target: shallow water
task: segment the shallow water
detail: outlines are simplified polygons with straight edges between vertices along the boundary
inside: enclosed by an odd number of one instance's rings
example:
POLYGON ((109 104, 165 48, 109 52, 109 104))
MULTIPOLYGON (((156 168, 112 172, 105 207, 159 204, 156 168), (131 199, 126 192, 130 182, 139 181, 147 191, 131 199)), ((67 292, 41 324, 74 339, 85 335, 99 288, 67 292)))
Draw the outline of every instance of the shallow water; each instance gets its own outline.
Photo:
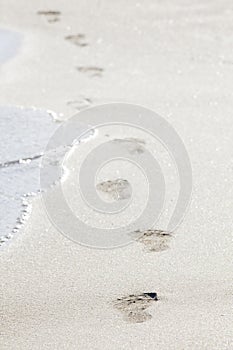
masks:
MULTIPOLYGON (((56 121, 56 116, 53 112, 35 108, 9 107, 2 106, 0 109, 0 246, 10 239, 14 233, 18 231, 30 213, 30 197, 41 191, 45 191, 62 178, 63 174, 63 168, 59 166, 68 150, 72 147, 72 143, 70 139, 75 140, 76 133, 72 134, 73 138, 69 136, 59 138, 57 143, 52 143, 53 147, 46 149, 49 141, 59 127, 64 125, 56 121), (41 186, 40 176, 42 167, 44 167, 43 176, 43 186, 41 186)), ((75 131, 79 134, 82 130, 86 130, 85 126, 77 122, 75 131)), ((83 141, 93 134, 92 130, 87 136, 83 137, 83 141)))
POLYGON ((0 64, 5 62, 16 55, 19 48, 21 44, 22 38, 21 34, 20 34, 16 32, 4 29, 0 29, 0 64))
POLYGON ((23 204, 23 198, 26 194, 38 192, 40 187, 39 179, 40 161, 41 156, 45 148, 49 138, 58 126, 54 121, 50 112, 31 108, 9 107, 0 107, 0 177, 0 244, 11 237, 12 232, 17 231, 27 215, 29 210, 28 206, 23 204))

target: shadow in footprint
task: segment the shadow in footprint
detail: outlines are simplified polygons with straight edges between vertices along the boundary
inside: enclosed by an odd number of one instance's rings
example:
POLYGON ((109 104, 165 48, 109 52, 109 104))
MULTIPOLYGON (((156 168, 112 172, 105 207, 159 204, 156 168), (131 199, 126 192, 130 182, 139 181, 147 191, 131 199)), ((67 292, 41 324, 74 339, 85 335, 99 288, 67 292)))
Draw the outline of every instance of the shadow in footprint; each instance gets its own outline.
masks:
POLYGON ((142 231, 138 230, 130 234, 137 242, 144 244, 145 247, 147 251, 152 252, 160 252, 168 249, 169 247, 169 243, 172 238, 172 234, 162 230, 158 230, 148 229, 150 230, 142 231))
POLYGON ((93 66, 81 66, 77 67, 77 69, 80 73, 81 72, 87 74, 91 77, 102 77, 102 72, 103 74, 104 69, 99 67, 93 66))
POLYGON ((83 34, 78 34, 74 35, 69 35, 65 37, 65 41, 66 40, 77 46, 82 47, 88 46, 88 44, 85 40, 85 35, 83 34))
POLYGON ((150 293, 144 293, 136 295, 130 295, 126 297, 118 298, 114 303, 115 308, 123 313, 124 319, 129 322, 134 323, 141 323, 146 321, 152 318, 151 314, 146 311, 146 309, 153 305, 154 302, 159 300, 158 299, 157 293, 153 292, 148 292, 150 293))

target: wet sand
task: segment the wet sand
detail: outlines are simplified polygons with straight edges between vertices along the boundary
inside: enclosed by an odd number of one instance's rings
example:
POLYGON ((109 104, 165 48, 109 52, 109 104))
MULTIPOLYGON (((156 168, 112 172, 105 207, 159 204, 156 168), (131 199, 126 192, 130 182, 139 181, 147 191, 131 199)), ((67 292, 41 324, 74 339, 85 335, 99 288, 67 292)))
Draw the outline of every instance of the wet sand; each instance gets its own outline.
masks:
MULTIPOLYGON (((175 1, 171 2, 147 1, 143 2, 71 1, 67 4, 62 1, 32 1, 24 5, 2 0, 0 16, 2 28, 19 33, 23 39, 16 55, 1 64, 0 95, 0 106, 23 106, 55 111, 59 119, 66 119, 78 111, 97 103, 123 101, 147 106, 166 118, 173 125, 184 142, 192 163, 194 184, 190 208, 181 226, 170 236, 163 236, 162 241, 154 241, 155 236, 161 239, 161 232, 144 232, 142 238, 122 248, 107 250, 91 249, 74 243, 63 236, 52 224, 47 215, 41 195, 33 198, 31 214, 24 226, 0 251, 0 287, 1 349, 171 349, 231 349, 233 345, 232 328, 233 319, 232 312, 232 211, 232 97, 233 65, 231 33, 233 9, 229 1, 191 2, 175 1), (143 293, 158 293, 156 300, 143 293)), ((169 194, 168 205, 176 194, 174 177, 169 172, 169 159, 164 156, 164 168, 167 172, 169 194)), ((63 184, 75 211, 79 209, 81 203, 72 197, 72 184, 68 175, 63 184)), ((98 141, 94 138, 75 151, 83 153, 98 141)), ((119 139, 110 128, 108 134, 99 132, 99 138, 119 139)), ((98 179, 101 189, 106 188, 108 170, 98 179)), ((139 187, 135 198, 144 199, 144 191, 139 187)), ((161 220, 161 230, 172 206, 161 220)), ((128 139, 127 131, 122 130, 120 138, 128 139)), ((71 156, 66 163, 71 166, 75 163, 71 156)), ((133 139, 141 139, 142 135, 135 133, 133 139)), ((53 187, 54 199, 58 189, 53 187)), ((153 147, 146 139, 146 146, 153 147)))

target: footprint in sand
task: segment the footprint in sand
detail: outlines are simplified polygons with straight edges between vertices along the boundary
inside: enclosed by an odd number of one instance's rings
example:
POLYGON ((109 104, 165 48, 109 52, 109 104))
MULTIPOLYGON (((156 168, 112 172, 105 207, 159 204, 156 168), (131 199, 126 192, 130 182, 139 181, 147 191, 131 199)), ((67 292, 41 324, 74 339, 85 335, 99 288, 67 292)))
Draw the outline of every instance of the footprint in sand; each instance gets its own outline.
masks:
POLYGON ((67 105, 74 109, 75 110, 80 111, 84 109, 89 107, 93 102, 90 98, 86 98, 81 96, 78 98, 67 102, 67 105))
POLYGON ((140 154, 144 153, 145 150, 143 146, 144 145, 147 143, 144 140, 136 138, 125 138, 123 139, 114 139, 113 142, 119 143, 127 149, 129 153, 134 154, 140 154))
POLYGON ((118 298, 114 303, 114 307, 118 310, 122 312, 126 321, 133 323, 141 323, 146 321, 152 318, 151 314, 146 311, 146 309, 153 305, 154 302, 159 300, 158 299, 157 293, 153 292, 149 292, 151 293, 144 293, 136 295, 130 295, 126 297, 118 298))
POLYGON ((85 39, 85 35, 83 34, 78 34, 74 35, 69 35, 65 37, 65 41, 66 40, 77 46, 82 47, 88 46, 88 44, 85 39))
POLYGON ((43 11, 38 11, 37 14, 46 18, 49 23, 52 23, 60 21, 60 17, 61 13, 60 11, 45 11, 41 10, 43 11))
POLYGON ((145 247, 147 251, 152 252, 160 252, 168 249, 169 247, 169 243, 172 238, 172 234, 162 230, 158 230, 148 229, 150 230, 142 231, 138 230, 131 234, 132 237, 138 242, 144 244, 145 247))
POLYGON ((86 74, 90 76, 91 77, 102 77, 102 72, 103 74, 104 69, 99 67, 93 66, 81 66, 77 67, 77 69, 78 71, 86 74))
POLYGON ((120 179, 117 179, 112 181, 110 180, 99 183, 96 187, 99 191, 106 193, 110 198, 116 201, 121 200, 127 199, 131 197, 131 188, 130 184, 127 180, 119 178, 120 179))

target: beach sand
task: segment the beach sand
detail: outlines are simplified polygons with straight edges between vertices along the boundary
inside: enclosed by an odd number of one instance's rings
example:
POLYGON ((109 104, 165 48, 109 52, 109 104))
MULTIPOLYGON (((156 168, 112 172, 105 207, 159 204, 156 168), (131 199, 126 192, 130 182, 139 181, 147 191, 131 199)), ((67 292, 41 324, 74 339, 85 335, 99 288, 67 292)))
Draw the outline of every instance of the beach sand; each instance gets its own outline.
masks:
MULTIPOLYGON (((54 226, 47 216, 42 194, 33 198, 31 214, 23 228, 0 249, 0 320, 0 346, 2 350, 25 349, 188 349, 229 350, 233 348, 232 225, 232 150, 233 144, 232 103, 233 61, 231 36, 232 32, 233 4, 228 1, 148 1, 68 1, 27 1, 0 0, 1 28, 21 34, 21 43, 16 52, 1 64, 0 95, 0 106, 23 106, 55 111, 59 120, 66 120, 79 110, 98 104, 118 101, 144 105, 160 114, 176 129, 187 149, 193 168, 193 187, 191 203, 183 222, 166 242, 153 250, 153 244, 143 239, 121 248, 113 249, 92 249, 75 243, 63 236, 54 226), (157 301, 143 293, 157 293, 157 301)), ((92 145, 106 135, 101 133, 79 147, 79 152, 92 145)), ((64 183, 67 193, 73 197, 68 176, 64 183)), ((168 181, 172 191, 177 182, 168 174, 168 181)), ((143 189, 139 187, 136 196, 143 198, 143 189)), ((55 187, 51 190, 55 198, 59 188, 55 187)), ((109 129, 110 137, 116 138, 114 131, 109 129)), ((123 129, 121 137, 128 138, 123 129)), ((77 210, 80 203, 74 202, 74 206, 77 210)), ((165 168, 169 165, 165 157, 165 168)))

